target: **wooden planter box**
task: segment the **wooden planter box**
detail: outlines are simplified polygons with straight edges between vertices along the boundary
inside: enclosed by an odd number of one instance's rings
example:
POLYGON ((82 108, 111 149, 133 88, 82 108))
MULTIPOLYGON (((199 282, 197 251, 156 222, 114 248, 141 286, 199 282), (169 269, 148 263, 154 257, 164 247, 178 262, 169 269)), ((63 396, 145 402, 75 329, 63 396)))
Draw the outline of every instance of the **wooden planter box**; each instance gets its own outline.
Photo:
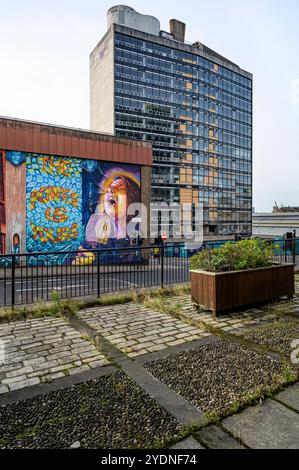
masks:
POLYGON ((290 298, 294 296, 295 291, 294 278, 294 264, 285 264, 283 265, 275 265, 265 268, 261 268, 243 271, 234 271, 219 273, 213 273, 205 271, 191 271, 191 290, 192 300, 196 305, 212 311, 214 315, 237 308, 251 306, 270 301, 286 296, 290 298))

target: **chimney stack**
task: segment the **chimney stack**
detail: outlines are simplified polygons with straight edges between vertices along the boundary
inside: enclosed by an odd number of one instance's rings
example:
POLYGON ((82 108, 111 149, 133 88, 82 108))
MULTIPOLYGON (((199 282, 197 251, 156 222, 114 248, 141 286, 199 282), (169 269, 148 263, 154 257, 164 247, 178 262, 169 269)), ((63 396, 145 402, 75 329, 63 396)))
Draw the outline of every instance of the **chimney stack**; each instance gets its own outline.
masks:
POLYGON ((173 35, 174 39, 178 41, 183 43, 185 42, 185 38, 186 24, 180 21, 175 19, 171 19, 169 23, 170 25, 170 33, 173 35))

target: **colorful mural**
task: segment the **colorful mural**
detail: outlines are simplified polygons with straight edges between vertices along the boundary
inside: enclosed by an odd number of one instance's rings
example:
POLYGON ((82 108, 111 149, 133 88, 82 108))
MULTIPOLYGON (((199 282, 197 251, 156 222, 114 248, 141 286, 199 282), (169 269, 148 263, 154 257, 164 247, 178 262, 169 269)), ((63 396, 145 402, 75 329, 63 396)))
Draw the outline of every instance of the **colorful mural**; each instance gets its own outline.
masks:
POLYGON ((26 161, 26 204, 27 210, 26 227, 27 252, 59 251, 76 250, 82 238, 82 173, 81 160, 38 155, 31 155, 26 161))
MULTIPOLYGON (((132 165, 121 165, 116 167, 114 164, 100 162, 91 160, 82 161, 82 193, 83 221, 84 233, 83 242, 80 249, 87 249, 120 248, 129 246, 131 241, 128 236, 127 231, 127 225, 133 217, 127 215, 127 210, 130 205, 134 203, 139 203, 141 198, 140 187, 140 168, 132 165)), ((88 253, 87 255, 82 255, 76 258, 74 262, 82 264, 87 263, 91 258, 92 254, 88 253)), ((101 255, 102 261, 107 260, 109 261, 111 257, 111 251, 101 255)))
MULTIPOLYGON (((6 253, 25 251, 33 254, 30 259, 31 264, 42 263, 53 263, 88 264, 96 260, 92 252, 85 255, 75 254, 80 250, 105 249, 102 261, 111 261, 114 257, 113 249, 129 246, 131 242, 127 233, 127 225, 133 217, 127 215, 127 210, 131 203, 139 203, 141 199, 140 186, 140 166, 116 164, 90 160, 16 152, 7 152, 6 158, 11 174, 10 184, 11 188, 11 199, 18 200, 17 208, 12 206, 9 212, 11 247, 6 249, 6 253), (60 256, 39 257, 39 262, 34 254, 38 252, 61 252, 60 256), (17 194, 12 193, 17 188, 11 182, 17 178, 18 182, 17 194), (75 253, 68 256, 68 250, 75 253), (25 248, 22 243, 24 237, 25 248)), ((124 254, 124 261, 128 260, 124 254)))
POLYGON ((5 253, 6 230, 6 223, 5 202, 5 172, 4 168, 5 166, 5 152, 0 150, 0 255, 5 253))

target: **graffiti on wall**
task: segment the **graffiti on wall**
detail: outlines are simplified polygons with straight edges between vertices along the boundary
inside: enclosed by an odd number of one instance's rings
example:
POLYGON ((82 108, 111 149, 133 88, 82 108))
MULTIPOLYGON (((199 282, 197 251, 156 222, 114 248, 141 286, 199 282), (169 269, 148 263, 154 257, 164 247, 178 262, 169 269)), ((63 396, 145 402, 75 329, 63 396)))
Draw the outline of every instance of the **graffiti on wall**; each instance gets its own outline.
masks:
POLYGON ((74 250, 78 248, 82 235, 82 169, 80 160, 39 155, 32 155, 26 161, 26 199, 27 215, 26 219, 27 235, 27 252, 59 251, 74 250))
MULTIPOLYGON (((131 165, 125 165, 115 166, 115 164, 101 162, 90 160, 82 161, 82 199, 84 236, 81 249, 123 248, 129 246, 131 241, 127 229, 128 224, 134 216, 127 216, 128 207, 132 204, 140 202, 141 197, 140 190, 140 171, 139 167, 131 165)), ((75 262, 80 263, 85 263, 92 255, 88 253, 87 255, 81 255, 76 258, 75 262)), ((110 254, 107 252, 105 259, 110 258, 110 254)))
MULTIPOLYGON (((25 250, 29 253, 60 252, 66 254, 59 257, 59 262, 68 262, 74 264, 88 264, 96 259, 92 253, 83 256, 75 253, 81 250, 108 249, 106 258, 109 262, 113 248, 129 246, 131 242, 127 230, 127 225, 134 216, 127 216, 127 209, 133 203, 139 203, 141 199, 140 187, 141 183, 140 167, 132 165, 110 163, 90 160, 17 152, 7 152, 7 160, 11 168, 10 179, 18 178, 18 194, 13 197, 20 199, 18 206, 22 213, 15 217, 15 210, 10 210, 8 216, 12 230, 11 246, 6 252, 20 252, 20 234, 25 233, 25 250), (74 255, 66 255, 67 251, 73 251, 74 255)), ((29 260, 34 264, 36 260, 34 255, 29 260)), ((51 257, 47 256, 44 261, 51 262, 51 257)), ((6 183, 14 186, 13 180, 6 183)), ((58 258, 53 255, 53 263, 58 258)))

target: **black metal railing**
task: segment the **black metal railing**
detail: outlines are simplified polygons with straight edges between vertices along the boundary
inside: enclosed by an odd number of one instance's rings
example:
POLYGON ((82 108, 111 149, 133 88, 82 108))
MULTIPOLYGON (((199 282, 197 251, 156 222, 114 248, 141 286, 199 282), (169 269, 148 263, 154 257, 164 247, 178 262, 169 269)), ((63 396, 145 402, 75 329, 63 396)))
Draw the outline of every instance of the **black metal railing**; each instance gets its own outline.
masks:
POLYGON ((41 301, 51 300, 52 292, 59 292, 61 299, 74 298, 92 295, 100 296, 107 293, 120 292, 125 290, 158 287, 189 282, 189 261, 184 252, 177 252, 174 246, 164 246, 144 247, 134 246, 136 247, 85 251, 37 253, 4 255, 0 256, 0 307, 29 304, 41 301))
MULTIPOLYGON (((37 253, 0 255, 0 307, 7 307, 51 300, 52 292, 58 292, 62 299, 82 297, 92 295, 100 296, 104 294, 117 292, 185 283, 190 280, 189 265, 189 259, 193 252, 185 248, 184 244, 165 244, 157 246, 121 248, 83 251, 37 253)), ((274 252, 273 261, 277 263, 288 263, 299 264, 299 238, 292 241, 281 240, 268 242, 274 245, 274 252)), ((226 242, 209 242, 205 244, 205 249, 212 249, 226 242)))

